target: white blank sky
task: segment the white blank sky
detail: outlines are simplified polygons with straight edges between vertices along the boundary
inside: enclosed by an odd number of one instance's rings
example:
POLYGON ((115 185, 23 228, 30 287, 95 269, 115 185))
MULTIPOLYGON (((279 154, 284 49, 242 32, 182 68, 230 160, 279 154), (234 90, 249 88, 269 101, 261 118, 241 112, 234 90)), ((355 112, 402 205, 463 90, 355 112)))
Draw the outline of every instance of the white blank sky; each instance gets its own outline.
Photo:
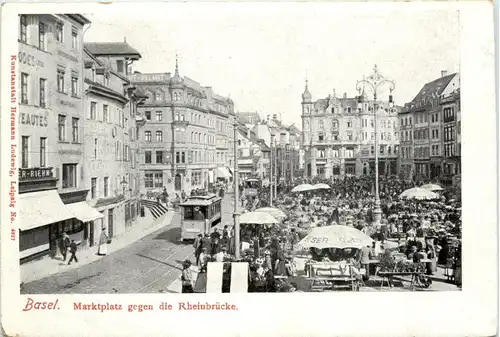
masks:
POLYGON ((258 111, 263 115, 281 113, 283 120, 300 124, 301 98, 307 70, 310 90, 314 99, 325 97, 335 89, 338 95, 355 96, 356 81, 369 74, 376 62, 383 74, 396 82, 395 101, 401 105, 411 100, 425 83, 439 77, 441 70, 459 72, 459 16, 457 11, 389 10, 387 6, 376 9, 358 3, 349 7, 331 3, 134 3, 136 4, 103 5, 101 11, 88 15, 93 24, 84 37, 86 42, 122 41, 126 37, 128 43, 142 54, 142 60, 136 64, 135 69, 144 72, 174 72, 176 51, 180 56, 180 73, 210 87, 223 96, 230 95, 239 111, 258 111))

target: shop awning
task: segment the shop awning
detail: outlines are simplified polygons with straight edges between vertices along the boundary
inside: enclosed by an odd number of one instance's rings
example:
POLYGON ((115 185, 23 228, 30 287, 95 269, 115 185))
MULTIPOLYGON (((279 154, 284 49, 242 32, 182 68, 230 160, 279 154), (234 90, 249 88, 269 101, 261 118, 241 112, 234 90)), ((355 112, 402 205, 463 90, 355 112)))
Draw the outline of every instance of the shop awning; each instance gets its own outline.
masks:
POLYGON ((43 226, 53 223, 69 219, 76 217, 75 216, 62 201, 56 190, 48 190, 50 191, 45 191, 20 194, 19 197, 20 213, 20 221, 19 230, 24 231, 43 226))
POLYGON ((225 167, 218 167, 217 170, 217 176, 223 178, 230 178, 232 176, 228 169, 225 167))
POLYGON ((74 203, 65 205, 74 215, 77 219, 83 222, 87 222, 103 218, 103 214, 93 208, 86 203, 88 202, 83 201, 81 202, 74 203))

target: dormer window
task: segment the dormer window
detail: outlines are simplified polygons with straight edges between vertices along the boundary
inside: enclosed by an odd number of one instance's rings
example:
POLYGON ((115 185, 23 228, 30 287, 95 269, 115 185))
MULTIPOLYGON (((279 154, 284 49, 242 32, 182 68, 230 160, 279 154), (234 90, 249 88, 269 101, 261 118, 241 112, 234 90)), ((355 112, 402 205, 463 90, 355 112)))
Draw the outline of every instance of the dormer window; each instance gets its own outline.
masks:
POLYGON ((350 113, 351 113, 351 107, 349 107, 351 106, 347 107, 347 112, 350 113))
POLYGON ((160 92, 156 92, 155 96, 155 100, 157 101, 161 101, 162 100, 162 96, 160 92))

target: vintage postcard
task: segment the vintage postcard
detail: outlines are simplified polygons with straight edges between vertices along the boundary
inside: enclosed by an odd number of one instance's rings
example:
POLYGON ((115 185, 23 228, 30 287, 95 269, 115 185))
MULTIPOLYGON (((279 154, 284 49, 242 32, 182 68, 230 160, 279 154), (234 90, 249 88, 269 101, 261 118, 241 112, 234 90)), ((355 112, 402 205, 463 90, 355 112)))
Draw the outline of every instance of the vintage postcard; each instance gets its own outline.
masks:
POLYGON ((236 2, 162 2, 7 4, 1 7, 1 186, 1 325, 5 336, 192 336, 198 334, 220 336, 483 336, 496 334, 497 262, 497 155, 493 5, 487 1, 446 3, 236 2))

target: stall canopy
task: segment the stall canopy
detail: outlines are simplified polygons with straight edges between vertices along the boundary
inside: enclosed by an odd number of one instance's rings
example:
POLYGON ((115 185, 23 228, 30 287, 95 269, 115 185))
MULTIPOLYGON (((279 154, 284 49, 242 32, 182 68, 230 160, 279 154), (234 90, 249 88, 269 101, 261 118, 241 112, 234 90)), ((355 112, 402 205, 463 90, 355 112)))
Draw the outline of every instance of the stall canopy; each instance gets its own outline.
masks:
POLYGON ((219 177, 226 178, 230 178, 232 176, 228 169, 225 167, 218 167, 217 170, 217 176, 219 177))
POLYGON ((65 205, 70 211, 70 212, 74 214, 74 217, 83 222, 87 222, 96 220, 102 218, 103 218, 103 214, 88 205, 87 202, 84 201, 75 203, 65 205))
POLYGON ((20 215, 20 230, 24 231, 43 226, 53 223, 70 219, 75 217, 75 216, 62 201, 56 189, 45 191, 28 193, 19 195, 20 215))

